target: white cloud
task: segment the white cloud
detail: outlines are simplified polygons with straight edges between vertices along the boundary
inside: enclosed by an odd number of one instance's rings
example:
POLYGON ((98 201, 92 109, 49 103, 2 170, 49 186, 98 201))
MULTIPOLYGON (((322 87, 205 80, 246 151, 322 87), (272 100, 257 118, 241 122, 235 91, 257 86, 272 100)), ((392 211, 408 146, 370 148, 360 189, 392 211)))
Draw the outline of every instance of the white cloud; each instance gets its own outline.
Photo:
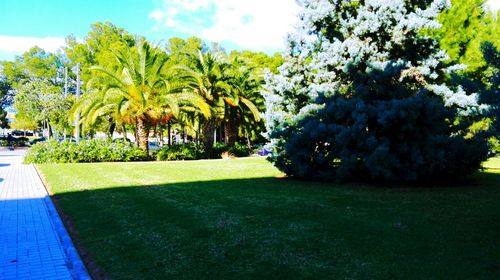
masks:
POLYGON ((23 53, 29 50, 32 46, 37 46, 47 51, 51 52, 55 52, 65 45, 65 39, 61 37, 44 37, 40 38, 32 37, 26 37, 10 36, 0 35, 0 51, 5 52, 18 54, 23 53))
POLYGON ((154 19, 156 23, 152 30, 159 30, 163 28, 174 28, 182 32, 201 37, 206 40, 218 42, 229 41, 243 48, 266 51, 284 49, 285 36, 297 21, 296 16, 300 8, 294 0, 243 0, 239 1, 231 0, 164 0, 162 6, 150 13, 150 18, 154 19))

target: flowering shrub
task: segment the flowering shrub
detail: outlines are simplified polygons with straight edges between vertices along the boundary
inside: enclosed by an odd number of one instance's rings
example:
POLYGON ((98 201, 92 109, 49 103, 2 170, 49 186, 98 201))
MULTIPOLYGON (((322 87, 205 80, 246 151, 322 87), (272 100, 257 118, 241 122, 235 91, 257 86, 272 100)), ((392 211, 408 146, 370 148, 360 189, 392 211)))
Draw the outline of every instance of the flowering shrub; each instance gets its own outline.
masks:
POLYGON ((61 142, 53 140, 48 141, 35 144, 27 153, 24 160, 25 163, 66 163, 89 162, 107 162, 130 161, 142 161, 150 159, 149 155, 131 143, 122 141, 116 141, 114 142, 102 140, 83 140, 77 143, 66 141, 61 142))

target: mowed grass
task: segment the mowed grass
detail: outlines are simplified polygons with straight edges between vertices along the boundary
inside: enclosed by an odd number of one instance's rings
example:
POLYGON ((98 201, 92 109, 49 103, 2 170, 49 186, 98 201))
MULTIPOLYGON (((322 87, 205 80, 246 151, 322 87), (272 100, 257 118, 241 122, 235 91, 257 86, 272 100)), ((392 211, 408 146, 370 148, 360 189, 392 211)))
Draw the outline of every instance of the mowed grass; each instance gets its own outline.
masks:
MULTIPOLYGON (((87 252, 86 261, 100 267, 105 274, 93 273, 98 279, 104 276, 116 279, 269 279, 393 279, 500 279, 500 170, 491 169, 472 176, 458 186, 423 186, 419 188, 388 186, 340 185, 308 182, 286 179, 263 158, 170 162, 75 164, 38 165, 64 215, 73 228, 73 238, 87 252)), ((493 161, 487 166, 500 168, 500 161, 493 161)))

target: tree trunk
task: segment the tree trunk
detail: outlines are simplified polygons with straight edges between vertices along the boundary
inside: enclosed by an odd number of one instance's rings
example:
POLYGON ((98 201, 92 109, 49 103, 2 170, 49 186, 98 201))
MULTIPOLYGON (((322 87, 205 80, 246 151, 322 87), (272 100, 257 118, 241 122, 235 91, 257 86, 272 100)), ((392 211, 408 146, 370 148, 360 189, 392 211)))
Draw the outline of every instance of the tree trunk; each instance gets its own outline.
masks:
POLYGON ((144 119, 140 118, 138 118, 137 121, 137 129, 138 145, 142 150, 148 152, 148 130, 145 123, 144 119))
POLYGON ((238 127, 235 119, 230 119, 224 123, 224 131, 225 137, 227 141, 226 143, 230 146, 234 146, 237 140, 238 134, 238 127))
POLYGON ((153 137, 156 139, 158 139, 158 135, 157 131, 158 133, 157 125, 155 125, 153 129, 153 137))
POLYGON ((136 146, 139 146, 139 139, 137 131, 137 117, 136 120, 136 125, 134 127, 134 135, 136 146))
POLYGON ((160 136, 159 143, 160 147, 163 147, 164 143, 163 136, 163 127, 161 123, 159 125, 159 138, 160 136))
POLYGON ((167 123, 167 127, 168 133, 167 131, 168 137, 168 146, 171 146, 171 125, 169 120, 167 123))
POLYGON ((109 139, 111 139, 112 141, 113 137, 113 134, 115 130, 116 126, 116 122, 115 124, 114 122, 110 124, 109 131, 108 130, 109 135, 109 139))
POLYGON ((47 119, 48 134, 48 138, 51 139, 53 135, 51 126, 48 120, 47 119))
POLYGON ((248 135, 248 132, 245 131, 245 135, 247 142, 247 146, 249 150, 252 148, 250 138, 248 135))
POLYGON ((216 128, 215 122, 212 120, 207 120, 204 122, 203 129, 203 144, 206 155, 209 159, 213 157, 214 135, 216 128))
POLYGON ((127 136, 127 132, 125 124, 122 124, 122 134, 125 142, 126 141, 127 143, 128 139, 127 136))

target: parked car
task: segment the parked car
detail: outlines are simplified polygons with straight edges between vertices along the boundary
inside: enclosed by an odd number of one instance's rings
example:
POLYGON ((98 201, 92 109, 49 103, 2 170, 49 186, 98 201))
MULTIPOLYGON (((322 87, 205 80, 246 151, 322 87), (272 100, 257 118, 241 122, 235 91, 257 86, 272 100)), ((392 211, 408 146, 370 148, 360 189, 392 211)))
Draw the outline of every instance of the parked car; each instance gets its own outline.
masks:
POLYGON ((20 137, 29 136, 33 136, 33 132, 31 131, 25 131, 17 130, 13 130, 11 133, 11 135, 20 137))
POLYGON ((46 138, 44 137, 38 137, 40 138, 33 139, 29 141, 29 144, 32 145, 37 144, 35 143, 46 141, 46 138))
POLYGON ((76 142, 75 138, 71 137, 66 137, 66 139, 63 138, 65 137, 60 137, 57 139, 59 142, 68 141, 76 143, 74 142, 76 142))

